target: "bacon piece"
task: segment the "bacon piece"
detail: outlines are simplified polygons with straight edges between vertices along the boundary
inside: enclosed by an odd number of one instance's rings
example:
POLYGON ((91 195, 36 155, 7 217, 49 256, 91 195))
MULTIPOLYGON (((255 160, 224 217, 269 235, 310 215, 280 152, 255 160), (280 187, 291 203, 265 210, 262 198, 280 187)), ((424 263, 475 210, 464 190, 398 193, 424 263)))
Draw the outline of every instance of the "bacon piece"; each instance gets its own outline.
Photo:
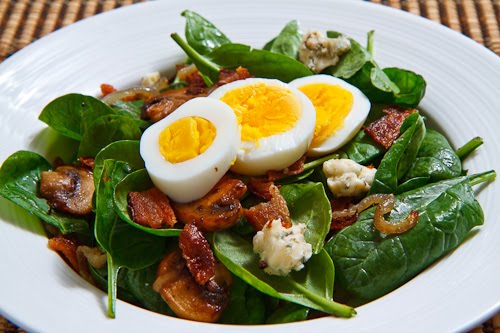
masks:
POLYGON ((84 167, 62 166, 56 168, 55 171, 45 171, 41 173, 40 190, 40 195, 47 200, 49 205, 52 209, 56 209, 60 211, 75 215, 86 215, 92 212, 92 200, 94 189, 93 172, 84 167))
POLYGON ((244 215, 248 221, 256 231, 260 231, 266 223, 280 218, 282 225, 286 228, 290 228, 292 224, 289 211, 285 200, 281 194, 277 186, 271 183, 269 187, 269 191, 271 198, 268 202, 261 203, 248 209, 244 209, 244 215))
POLYGON ((141 117, 145 119, 149 119, 154 122, 156 122, 166 117, 187 101, 196 97, 206 96, 206 89, 195 89, 181 88, 179 89, 170 90, 149 99, 143 104, 141 117))
POLYGON ((272 196, 270 192, 270 187, 275 184, 274 183, 264 178, 250 178, 250 180, 247 185, 249 190, 254 194, 259 197, 267 201, 271 200, 272 196))
MULTIPOLYGON (((358 212, 354 212, 354 214, 349 216, 333 217, 330 229, 337 231, 355 223, 357 221, 359 214, 358 212)), ((342 211, 350 207, 352 203, 353 198, 349 197, 340 197, 334 199, 330 201, 332 212, 342 211)))
POLYGON ((386 115, 368 125, 364 131, 368 135, 377 143, 383 146, 384 148, 389 149, 400 134, 400 128, 406 118, 417 110, 413 109, 405 109, 395 106, 385 107, 383 111, 386 115))
POLYGON ((219 81, 214 84, 218 87, 223 85, 229 83, 236 81, 241 80, 252 77, 246 68, 240 67, 238 67, 235 71, 228 69, 221 69, 219 73, 219 81))
POLYGON ((233 226, 243 215, 243 209, 239 200, 244 194, 247 188, 245 184, 240 180, 224 176, 214 187, 213 189, 202 198, 192 202, 183 204, 171 202, 176 216, 178 220, 186 224, 195 224, 201 231, 208 232, 218 231, 227 229, 233 226))
POLYGON ((189 87, 206 88, 206 84, 202 77, 197 70, 186 77, 186 82, 188 86, 189 87))
POLYGON ((157 272, 157 278, 153 285, 154 290, 159 293, 173 311, 181 318, 204 322, 216 322, 224 310, 227 306, 229 299, 229 290, 232 283, 232 278, 230 273, 224 266, 219 263, 215 264, 215 276, 205 285, 199 285, 186 267, 186 263, 179 250, 166 255, 159 265, 157 272))
POLYGON ((304 170, 304 166, 306 158, 306 156, 305 155, 288 167, 282 170, 271 170, 267 172, 267 176, 269 181, 274 181, 285 177, 294 175, 302 173, 304 170))
POLYGON ((157 188, 154 187, 146 191, 140 192, 132 192, 128 193, 127 200, 129 213, 133 221, 139 224, 156 229, 164 227, 173 227, 177 221, 173 210, 170 204, 168 197, 157 188))
POLYGON ((94 158, 90 157, 79 157, 79 160, 81 164, 83 167, 87 167, 89 170, 93 170, 94 166, 94 158))
POLYGON ((106 84, 101 84, 100 89, 101 87, 101 92, 103 97, 107 95, 116 91, 116 90, 112 85, 106 84))
POLYGON ((61 253, 66 260, 75 271, 78 272, 80 271, 78 258, 77 253, 77 249, 78 245, 76 241, 62 235, 58 235, 49 239, 48 245, 51 250, 61 253))
POLYGON ((192 224, 186 224, 179 236, 179 246, 182 252, 183 257, 186 261, 187 267, 199 285, 205 285, 215 274, 215 258, 208 242, 202 233, 198 230, 196 226, 192 224))

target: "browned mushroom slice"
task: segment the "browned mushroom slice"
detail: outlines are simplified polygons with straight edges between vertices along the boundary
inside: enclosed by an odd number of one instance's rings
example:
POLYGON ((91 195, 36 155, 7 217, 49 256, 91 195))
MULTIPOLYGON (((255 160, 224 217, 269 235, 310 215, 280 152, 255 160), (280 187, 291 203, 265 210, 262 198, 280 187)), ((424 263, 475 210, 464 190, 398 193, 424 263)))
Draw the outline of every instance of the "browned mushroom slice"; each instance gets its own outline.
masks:
POLYGON ((81 167, 61 166, 52 171, 45 171, 41 173, 40 191, 40 195, 47 200, 51 208, 74 215, 86 215, 92 212, 92 198, 94 191, 94 185, 92 172, 86 168, 81 167))
POLYGON ((146 191, 140 192, 130 192, 127 197, 128 205, 128 209, 133 221, 139 224, 156 229, 164 226, 168 228, 174 226, 177 221, 169 201, 168 197, 157 188, 155 187, 146 191))
POLYGON ((202 233, 198 230, 196 226, 192 224, 186 224, 179 236, 179 246, 182 252, 183 257, 186 261, 187 267, 196 280, 198 284, 205 285, 215 274, 215 258, 208 242, 202 233))
POLYGON ((178 220, 186 224, 195 224, 201 231, 208 232, 218 231, 227 229, 233 226, 243 215, 243 209, 239 200, 246 191, 246 186, 241 180, 235 179, 225 176, 219 181, 209 193, 200 199, 187 204, 171 203, 178 220))
POLYGON ((216 264, 215 269, 215 276, 204 286, 198 284, 187 268, 184 260, 180 251, 176 251, 167 255, 159 264, 157 274, 157 278, 153 286, 154 290, 159 293, 173 311, 181 318, 204 322, 216 322, 228 304, 229 294, 229 288, 232 282, 231 275, 224 266, 220 264, 216 264))

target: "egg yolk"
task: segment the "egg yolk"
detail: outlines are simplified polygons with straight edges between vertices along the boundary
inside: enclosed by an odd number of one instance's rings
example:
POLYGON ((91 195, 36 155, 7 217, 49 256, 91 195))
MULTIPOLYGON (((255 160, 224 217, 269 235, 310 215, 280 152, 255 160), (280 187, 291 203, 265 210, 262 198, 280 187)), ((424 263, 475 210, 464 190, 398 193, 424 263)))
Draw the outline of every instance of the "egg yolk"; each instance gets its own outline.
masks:
POLYGON ((315 147, 323 143, 329 137, 344 126, 344 120, 350 112, 353 104, 353 96, 351 92, 337 85, 333 85, 321 83, 303 85, 299 88, 312 102, 316 111, 316 121, 313 139, 311 143, 311 147, 315 147))
POLYGON ((263 83, 256 83, 231 90, 220 99, 227 104, 233 109, 241 127, 241 137, 242 141, 257 141, 262 138, 288 131, 294 127, 301 115, 301 107, 299 99, 288 89, 279 86, 267 85, 263 83))
POLYGON ((173 163, 179 163, 193 158, 203 153, 212 143, 216 135, 216 129, 210 121, 200 117, 185 117, 174 122, 168 126, 160 133, 159 140, 159 144, 161 153, 168 162, 173 163))

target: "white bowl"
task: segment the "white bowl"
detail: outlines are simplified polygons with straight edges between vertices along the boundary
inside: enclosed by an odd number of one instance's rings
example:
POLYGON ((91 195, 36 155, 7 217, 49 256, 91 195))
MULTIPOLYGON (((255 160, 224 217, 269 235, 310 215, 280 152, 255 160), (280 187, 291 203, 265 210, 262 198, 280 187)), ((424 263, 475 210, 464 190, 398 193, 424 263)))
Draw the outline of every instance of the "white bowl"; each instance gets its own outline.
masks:
MULTIPOLYGON (((279 32, 285 23, 292 19, 299 19, 304 29, 339 30, 362 42, 369 30, 376 29, 376 58, 382 66, 396 66, 416 71, 424 76, 428 84, 427 94, 420 106, 429 118, 448 135, 456 148, 478 134, 484 138, 486 144, 466 162, 466 168, 475 173, 499 167, 500 83, 500 59, 490 51, 458 33, 425 19, 400 11, 364 2, 315 0, 305 1, 292 0, 212 1, 194 0, 187 2, 173 0, 138 4, 89 18, 54 33, 32 44, 5 61, 0 67, 0 162, 19 149, 35 150, 51 158, 58 154, 53 135, 37 118, 43 106, 56 97, 71 92, 98 95, 100 83, 110 83, 121 89, 138 83, 143 74, 158 70, 168 74, 173 72, 173 65, 185 56, 169 37, 172 32, 184 32, 184 20, 179 14, 185 9, 195 10, 212 21, 234 41, 259 47, 279 32)), ((329 331, 442 332, 466 330, 495 313, 500 306, 500 224, 497 220, 500 213, 500 205, 493 203, 500 194, 500 182, 496 181, 481 191, 478 196, 486 215, 485 225, 456 250, 400 288, 382 298, 358 308, 358 315, 351 319, 325 318, 304 322, 267 327, 239 327, 203 324, 164 316, 118 301, 116 320, 106 318, 106 295, 79 277, 49 248, 36 219, 4 199, 0 200, 0 255, 2 266, 0 276, 0 312, 28 331, 47 332, 131 332, 154 331, 252 332, 256 331, 277 332, 329 331)))

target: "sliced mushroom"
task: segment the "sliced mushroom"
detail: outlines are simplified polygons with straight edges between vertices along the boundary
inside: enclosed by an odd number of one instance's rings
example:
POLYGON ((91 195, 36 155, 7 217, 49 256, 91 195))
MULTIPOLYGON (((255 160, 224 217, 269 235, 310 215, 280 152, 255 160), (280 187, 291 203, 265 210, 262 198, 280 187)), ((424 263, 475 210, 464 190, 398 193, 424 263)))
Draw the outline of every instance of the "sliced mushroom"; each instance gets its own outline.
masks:
POLYGON ((204 286, 199 285, 186 267, 186 263, 180 251, 176 251, 169 254, 160 262, 157 273, 157 278, 153 285, 154 290, 159 293, 173 311, 181 318, 204 322, 216 322, 228 304, 229 294, 229 288, 232 283, 232 279, 231 275, 223 265, 217 264, 215 268, 215 276, 204 286))
POLYGON ((202 88, 198 89, 180 88, 181 89, 170 90, 153 97, 146 101, 142 108, 142 118, 149 119, 154 122, 156 122, 164 118, 176 110, 181 105, 187 101, 196 97, 202 96, 206 96, 206 89, 202 88))
POLYGON ((41 173, 40 191, 40 195, 47 200, 51 208, 67 213, 75 215, 86 215, 92 212, 92 199, 94 191, 94 185, 92 172, 86 168, 81 167, 61 166, 52 171, 46 171, 41 173))
POLYGON ((186 224, 195 224, 202 232, 210 232, 224 230, 233 226, 243 215, 243 209, 239 200, 243 196, 246 191, 247 187, 241 180, 235 179, 225 176, 219 181, 209 193, 200 199, 187 204, 171 203, 178 220, 186 224))

